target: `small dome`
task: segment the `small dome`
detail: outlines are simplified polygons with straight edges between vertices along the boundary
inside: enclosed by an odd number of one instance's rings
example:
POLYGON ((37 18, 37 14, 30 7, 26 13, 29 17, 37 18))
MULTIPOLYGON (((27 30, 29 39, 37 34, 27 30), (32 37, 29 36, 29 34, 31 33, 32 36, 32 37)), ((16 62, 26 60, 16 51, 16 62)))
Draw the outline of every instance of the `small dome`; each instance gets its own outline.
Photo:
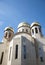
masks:
POLYGON ((6 27, 4 30, 4 31, 9 30, 13 31, 14 32, 13 28, 11 27, 6 27))
POLYGON ((19 24, 18 27, 19 28, 23 26, 27 27, 31 27, 29 26, 31 25, 25 22, 23 22, 19 24))
POLYGON ((39 26, 41 25, 37 22, 33 22, 31 25, 31 27, 35 26, 39 26))

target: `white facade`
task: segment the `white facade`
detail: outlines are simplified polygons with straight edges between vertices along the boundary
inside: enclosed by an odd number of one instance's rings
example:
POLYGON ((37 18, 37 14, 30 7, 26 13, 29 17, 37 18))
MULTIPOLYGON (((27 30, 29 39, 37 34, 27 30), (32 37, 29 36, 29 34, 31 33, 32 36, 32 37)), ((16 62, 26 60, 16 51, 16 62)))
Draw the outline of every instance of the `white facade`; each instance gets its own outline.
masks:
POLYGON ((4 42, 0 42, 0 65, 45 65, 45 39, 42 34, 41 29, 41 27, 39 23, 37 22, 32 23, 31 26, 27 23, 23 22, 19 24, 18 27, 18 32, 16 33, 15 34, 13 28, 10 27, 6 27, 4 31, 4 36, 2 40, 4 42))

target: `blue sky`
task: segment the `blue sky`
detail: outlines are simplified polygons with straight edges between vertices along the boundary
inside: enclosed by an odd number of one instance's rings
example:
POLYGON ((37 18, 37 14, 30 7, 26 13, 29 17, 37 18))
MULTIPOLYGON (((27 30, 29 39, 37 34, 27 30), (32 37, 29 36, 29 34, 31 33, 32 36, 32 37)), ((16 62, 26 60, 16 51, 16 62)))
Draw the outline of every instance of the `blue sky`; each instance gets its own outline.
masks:
POLYGON ((34 22, 35 21, 37 21, 41 24, 42 28, 42 32, 45 37, 45 0, 0 0, 0 42, 2 40, 4 33, 4 28, 8 26, 9 26, 13 27, 15 32, 17 31, 17 27, 20 22, 28 22, 30 24, 34 22))

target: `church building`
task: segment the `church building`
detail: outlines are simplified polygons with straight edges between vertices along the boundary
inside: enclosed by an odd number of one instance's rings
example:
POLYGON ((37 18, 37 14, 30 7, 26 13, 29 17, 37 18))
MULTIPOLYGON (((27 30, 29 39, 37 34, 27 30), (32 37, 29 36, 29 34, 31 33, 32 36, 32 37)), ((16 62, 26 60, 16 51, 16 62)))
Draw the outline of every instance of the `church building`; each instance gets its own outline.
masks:
POLYGON ((0 65, 45 65, 45 39, 42 33, 41 26, 38 22, 33 22, 31 25, 25 22, 23 22, 19 24, 17 28, 18 28, 17 32, 15 33, 14 34, 14 29, 11 27, 6 27, 4 30, 4 35, 2 41, 1 43, 0 41, 0 65))

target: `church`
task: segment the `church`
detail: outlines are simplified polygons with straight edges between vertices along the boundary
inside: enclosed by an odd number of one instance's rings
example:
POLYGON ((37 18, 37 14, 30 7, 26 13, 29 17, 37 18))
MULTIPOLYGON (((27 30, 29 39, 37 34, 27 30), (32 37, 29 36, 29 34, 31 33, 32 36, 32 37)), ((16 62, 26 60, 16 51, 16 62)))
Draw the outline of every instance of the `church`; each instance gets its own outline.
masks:
POLYGON ((33 22, 31 25, 25 22, 23 22, 19 24, 17 28, 18 28, 16 33, 14 33, 14 29, 11 27, 6 27, 4 30, 4 35, 2 41, 1 43, 0 41, 0 65, 45 65, 45 39, 42 33, 41 26, 38 22, 33 22))

